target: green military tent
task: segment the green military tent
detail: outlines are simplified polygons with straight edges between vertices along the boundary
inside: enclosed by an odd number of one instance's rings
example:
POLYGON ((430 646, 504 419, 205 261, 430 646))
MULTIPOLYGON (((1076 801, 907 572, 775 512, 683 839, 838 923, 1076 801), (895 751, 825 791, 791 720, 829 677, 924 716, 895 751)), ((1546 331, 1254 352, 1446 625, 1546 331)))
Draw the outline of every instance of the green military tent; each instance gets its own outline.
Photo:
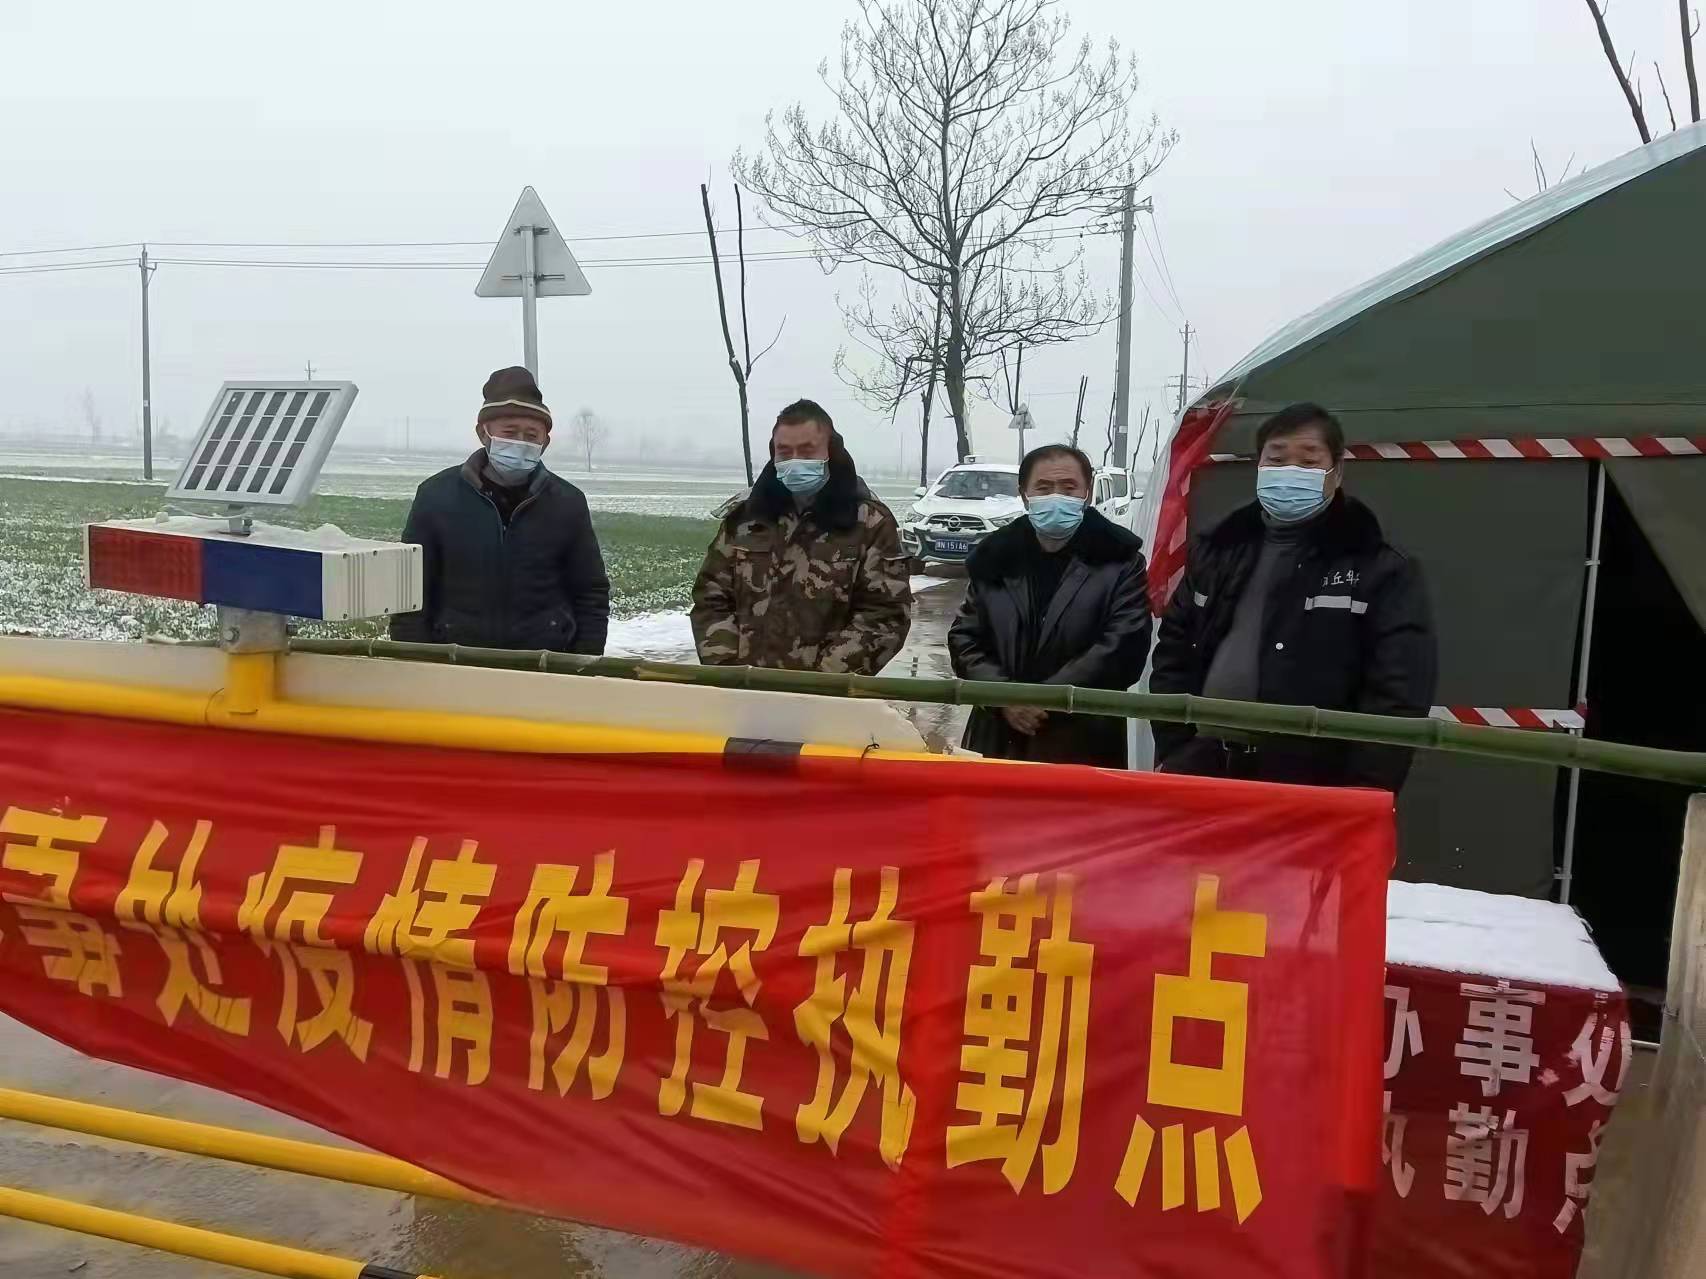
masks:
MULTIPOLYGON (((1692 125, 1512 206, 1289 324, 1223 376, 1181 417, 1146 497, 1147 534, 1164 584, 1187 540, 1250 496, 1252 438, 1262 419, 1294 400, 1322 402, 1342 420, 1352 452, 1345 483, 1374 507, 1393 541, 1420 559, 1427 576, 1441 641, 1440 707, 1498 723, 1512 711, 1585 712, 1589 736, 1706 750, 1706 125, 1692 125)), ((1402 876, 1492 891, 1565 897, 1581 907, 1625 980, 1660 982, 1684 798, 1661 786, 1435 755, 1419 761, 1400 803, 1402 876)))

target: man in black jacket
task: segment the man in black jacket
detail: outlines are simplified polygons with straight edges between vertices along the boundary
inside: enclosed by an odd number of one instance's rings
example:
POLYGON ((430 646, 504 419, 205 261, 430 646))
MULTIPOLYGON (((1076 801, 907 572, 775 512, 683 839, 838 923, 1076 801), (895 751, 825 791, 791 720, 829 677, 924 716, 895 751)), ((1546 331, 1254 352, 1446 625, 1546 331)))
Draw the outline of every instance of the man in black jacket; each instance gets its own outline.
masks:
MULTIPOLYGON (((954 673, 965 679, 1065 685, 1124 690, 1139 680, 1148 654, 1151 628, 1141 539, 1106 519, 1088 503, 1093 481, 1091 462, 1080 450, 1057 444, 1034 449, 1021 463, 1020 488, 1028 513, 982 540, 967 561, 968 594, 947 636, 954 673)), ((980 707, 972 711, 962 744, 986 757, 1126 767, 1126 721, 1108 716, 980 707)))
MULTIPOLYGON (((1150 691, 1415 717, 1428 715, 1436 684, 1436 642, 1420 567, 1387 542, 1371 509, 1342 491, 1344 435, 1335 417, 1316 404, 1290 405, 1258 430, 1257 501, 1233 512, 1195 544, 1159 628, 1150 691)), ((1409 769, 1410 752, 1396 748, 1290 736, 1239 737, 1158 721, 1152 725, 1160 770, 1311 784, 1400 788, 1409 769)))
POLYGON ((475 429, 482 447, 461 465, 443 470, 419 486, 401 540, 422 545, 424 556, 424 606, 420 612, 392 618, 393 639, 527 650, 542 649, 596 655, 604 651, 608 624, 609 584, 583 493, 546 469, 540 460, 550 438, 552 417, 531 374, 523 367, 498 370, 486 382, 475 429))

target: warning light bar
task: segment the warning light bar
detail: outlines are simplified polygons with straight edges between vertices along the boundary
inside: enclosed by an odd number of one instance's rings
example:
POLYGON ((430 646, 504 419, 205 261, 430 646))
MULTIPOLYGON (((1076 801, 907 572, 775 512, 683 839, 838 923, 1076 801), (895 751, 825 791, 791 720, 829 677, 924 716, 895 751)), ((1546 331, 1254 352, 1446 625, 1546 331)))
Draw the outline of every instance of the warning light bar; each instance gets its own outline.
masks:
POLYGON ((247 536, 223 531, 225 520, 173 516, 166 519, 107 522, 85 526, 86 585, 94 588, 329 621, 353 620, 416 611, 422 606, 422 552, 419 546, 355 539, 337 532, 307 532, 257 523, 247 536))

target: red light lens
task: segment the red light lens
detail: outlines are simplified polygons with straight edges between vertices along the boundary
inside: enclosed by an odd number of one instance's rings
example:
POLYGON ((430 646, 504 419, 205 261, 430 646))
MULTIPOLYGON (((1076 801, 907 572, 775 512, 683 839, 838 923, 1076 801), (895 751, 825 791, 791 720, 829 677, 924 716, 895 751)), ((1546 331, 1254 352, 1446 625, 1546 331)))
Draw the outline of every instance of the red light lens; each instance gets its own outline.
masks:
POLYGON ((92 525, 88 530, 89 583, 93 587, 151 596, 201 602, 202 593, 202 546, 197 539, 92 525))

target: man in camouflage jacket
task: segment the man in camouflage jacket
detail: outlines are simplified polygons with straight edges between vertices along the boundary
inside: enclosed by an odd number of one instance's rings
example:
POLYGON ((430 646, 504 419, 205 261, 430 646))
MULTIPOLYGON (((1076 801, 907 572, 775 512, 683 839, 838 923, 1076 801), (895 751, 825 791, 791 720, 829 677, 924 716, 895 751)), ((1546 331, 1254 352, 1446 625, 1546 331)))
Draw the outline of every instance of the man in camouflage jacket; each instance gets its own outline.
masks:
POLYGON ((727 505, 694 586, 691 620, 700 662, 874 675, 900 650, 910 626, 909 568, 894 516, 864 485, 826 411, 804 399, 784 409, 771 433, 770 460, 749 493, 727 505))

